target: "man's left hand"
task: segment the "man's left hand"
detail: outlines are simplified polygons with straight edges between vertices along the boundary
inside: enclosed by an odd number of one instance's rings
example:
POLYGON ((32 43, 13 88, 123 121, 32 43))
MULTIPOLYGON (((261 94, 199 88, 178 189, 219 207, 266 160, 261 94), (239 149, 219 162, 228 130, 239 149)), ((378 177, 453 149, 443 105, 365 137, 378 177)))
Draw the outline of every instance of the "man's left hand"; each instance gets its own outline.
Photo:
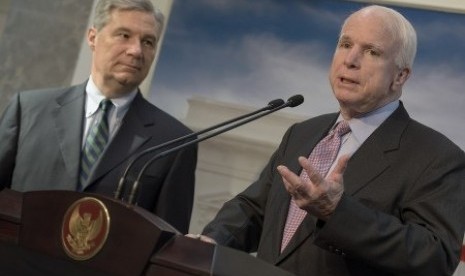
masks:
POLYGON ((335 167, 325 178, 311 166, 307 158, 303 157, 299 157, 299 163, 307 173, 310 179, 304 180, 300 177, 291 171, 285 166, 281 165, 276 168, 282 177, 286 189, 292 196, 298 207, 306 211, 310 214, 324 221, 328 220, 336 208, 342 196, 344 190, 343 181, 343 174, 350 156, 344 155, 339 158, 335 167))

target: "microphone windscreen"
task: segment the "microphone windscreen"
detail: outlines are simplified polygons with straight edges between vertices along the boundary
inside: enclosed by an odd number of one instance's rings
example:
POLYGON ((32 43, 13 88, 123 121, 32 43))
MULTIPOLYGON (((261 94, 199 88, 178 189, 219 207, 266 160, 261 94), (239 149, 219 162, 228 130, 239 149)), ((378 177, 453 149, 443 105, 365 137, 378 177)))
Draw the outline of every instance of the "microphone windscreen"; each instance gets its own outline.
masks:
POLYGON ((304 101, 304 97, 302 95, 298 94, 290 97, 287 102, 290 107, 294 107, 299 105, 303 103, 304 101))
POLYGON ((283 105, 285 103, 284 100, 280 99, 276 99, 271 101, 268 103, 268 109, 272 109, 283 105))

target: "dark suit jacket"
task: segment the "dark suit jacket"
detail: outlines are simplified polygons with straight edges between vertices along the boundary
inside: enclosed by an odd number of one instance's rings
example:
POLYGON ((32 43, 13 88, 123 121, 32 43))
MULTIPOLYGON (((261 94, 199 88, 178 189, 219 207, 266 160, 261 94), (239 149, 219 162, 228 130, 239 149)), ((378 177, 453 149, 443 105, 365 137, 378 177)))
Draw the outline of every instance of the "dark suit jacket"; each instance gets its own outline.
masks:
MULTIPOLYGON (((82 141, 85 93, 85 82, 83 84, 64 89, 33 91, 20 93, 15 96, 0 121, 0 182, 2 186, 21 191, 44 190, 73 190, 77 188, 82 141)), ((128 164, 136 154, 147 148, 192 133, 189 129, 172 117, 151 104, 138 93, 124 117, 121 127, 105 150, 101 158, 95 166, 84 191, 113 197, 118 182, 128 164)), ((153 212, 183 233, 187 232, 190 220, 194 193, 194 178, 197 156, 197 148, 193 146, 177 152, 155 162, 146 172, 139 187, 138 205, 153 212)), ((131 170, 130 179, 134 179, 143 162, 155 155, 153 154, 136 163, 135 169, 131 170)))
POLYGON ((276 167, 282 163, 298 174, 301 169, 297 160, 297 156, 308 156, 313 148, 326 134, 337 118, 338 114, 324 115, 292 126, 287 132, 278 148, 256 182, 223 206, 215 219, 204 229, 204 233, 222 244, 246 251, 258 251, 257 256, 275 265, 300 275, 451 275, 458 264, 464 229, 465 207, 465 153, 442 135, 411 119, 402 105, 370 136, 352 156, 344 175, 345 192, 332 217, 325 224, 308 215, 304 220, 286 249, 280 255, 280 245, 290 199, 276 167))

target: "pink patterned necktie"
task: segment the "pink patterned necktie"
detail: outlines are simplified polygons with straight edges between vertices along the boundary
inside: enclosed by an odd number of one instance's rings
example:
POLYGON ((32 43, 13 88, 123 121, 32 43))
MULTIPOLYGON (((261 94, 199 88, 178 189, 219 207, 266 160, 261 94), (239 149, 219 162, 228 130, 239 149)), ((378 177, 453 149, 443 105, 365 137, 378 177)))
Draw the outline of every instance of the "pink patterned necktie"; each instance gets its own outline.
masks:
MULTIPOLYGON (((341 137, 350 131, 350 127, 346 121, 340 121, 334 129, 330 131, 328 135, 317 144, 311 153, 308 159, 311 165, 322 175, 326 176, 337 155, 341 145, 341 137)), ((293 199, 291 199, 281 246, 281 253, 285 248, 293 236, 296 230, 306 216, 307 212, 299 208, 293 199)), ((303 181, 307 181, 309 178, 306 171, 303 169, 300 176, 303 181)))

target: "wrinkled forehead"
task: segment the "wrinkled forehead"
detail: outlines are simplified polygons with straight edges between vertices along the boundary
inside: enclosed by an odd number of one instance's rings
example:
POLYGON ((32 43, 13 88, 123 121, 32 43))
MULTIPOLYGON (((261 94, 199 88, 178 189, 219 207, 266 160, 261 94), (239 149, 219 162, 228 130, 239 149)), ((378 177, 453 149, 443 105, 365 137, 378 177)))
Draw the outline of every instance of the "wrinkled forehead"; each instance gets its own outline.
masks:
POLYGON ((110 16, 107 25, 111 25, 113 28, 122 27, 130 27, 133 29, 140 29, 153 34, 159 34, 161 30, 161 25, 155 18, 152 13, 144 11, 137 10, 131 9, 115 9, 110 12, 110 16))
POLYGON ((348 37, 359 36, 372 41, 373 42, 381 43, 385 45, 396 45, 399 41, 398 36, 392 23, 393 20, 392 15, 379 11, 373 10, 362 10, 351 14, 344 23, 341 30, 341 37, 348 37))

